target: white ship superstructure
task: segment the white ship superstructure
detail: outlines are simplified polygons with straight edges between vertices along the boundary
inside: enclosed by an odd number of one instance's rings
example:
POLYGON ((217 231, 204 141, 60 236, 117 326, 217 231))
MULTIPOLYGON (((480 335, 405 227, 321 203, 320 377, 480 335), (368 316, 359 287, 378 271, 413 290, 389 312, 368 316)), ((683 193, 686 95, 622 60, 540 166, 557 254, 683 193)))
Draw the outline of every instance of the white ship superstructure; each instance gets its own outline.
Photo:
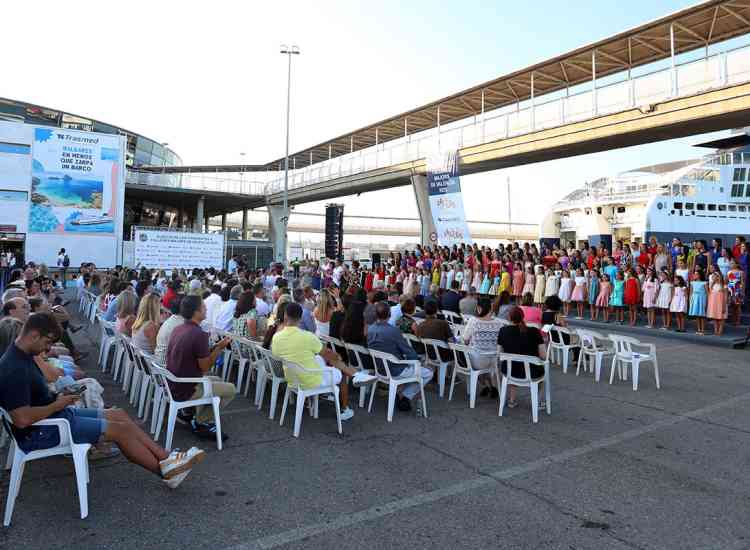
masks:
POLYGON ((596 180, 573 192, 554 205, 542 222, 540 229, 540 238, 543 243, 572 242, 579 246, 586 242, 592 245, 604 244, 610 250, 613 241, 621 240, 629 243, 646 242, 652 235, 660 242, 666 242, 677 236, 685 242, 701 239, 708 241, 720 237, 724 243, 733 243, 735 235, 747 235, 750 231, 750 137, 743 134, 700 145, 719 149, 715 153, 699 159, 672 162, 641 168, 611 177, 596 180))

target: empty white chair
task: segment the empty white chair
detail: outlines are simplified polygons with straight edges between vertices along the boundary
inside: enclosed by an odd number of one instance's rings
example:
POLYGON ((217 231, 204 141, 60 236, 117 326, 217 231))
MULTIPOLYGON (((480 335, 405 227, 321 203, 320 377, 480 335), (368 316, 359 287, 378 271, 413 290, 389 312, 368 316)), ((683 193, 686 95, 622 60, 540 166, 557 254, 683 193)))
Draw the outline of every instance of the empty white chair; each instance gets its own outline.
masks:
POLYGON ((453 362, 451 361, 452 355, 448 343, 435 339, 422 338, 420 341, 424 345, 425 351, 425 359, 427 367, 434 367, 437 374, 438 385, 439 389, 439 396, 444 398, 444 392, 448 366, 453 362), (446 360, 443 359, 442 350, 451 358, 446 360))
POLYGON ((508 385, 513 385, 517 387, 528 387, 531 393, 532 419, 534 423, 538 423, 539 393, 539 383, 544 382, 547 415, 551 414, 551 394, 549 370, 549 362, 533 356, 511 354, 507 354, 501 352, 498 356, 498 371, 502 379, 500 391, 499 416, 502 416, 506 400, 508 385), (523 363, 525 373, 523 378, 513 376, 512 371, 512 362, 516 362, 523 363), (545 371, 543 376, 536 378, 532 378, 530 370, 531 365, 543 366, 545 371), (504 361, 506 369, 506 374, 502 374, 501 365, 504 361))
POLYGON ((6 431, 10 434, 11 440, 5 470, 11 469, 4 519, 4 527, 10 525, 16 499, 19 493, 26 462, 54 456, 65 455, 70 455, 74 463, 77 486, 79 496, 80 516, 84 520, 88 515, 88 495, 89 471, 87 454, 91 447, 91 444, 76 444, 73 440, 69 423, 67 419, 59 418, 46 419, 36 422, 33 426, 56 426, 59 433, 60 442, 57 446, 43 450, 37 450, 25 453, 18 446, 11 430, 12 420, 9 414, 5 410, 0 408, 0 416, 6 431))
MULTIPOLYGON (((374 363, 371 355, 368 349, 355 344, 344 343, 349 355, 349 365, 353 368, 372 374, 373 373, 374 363)), ((367 391, 374 386, 370 384, 360 386, 359 391, 359 408, 365 407, 364 406, 367 391)))
POLYGON ((220 397, 213 395, 212 383, 208 377, 188 378, 176 377, 166 369, 153 362, 152 371, 161 389, 157 417, 157 424, 155 437, 158 441, 164 414, 169 405, 165 449, 171 450, 177 414, 179 410, 198 406, 209 405, 213 407, 214 419, 216 430, 217 449, 222 451, 223 445, 221 431, 220 408, 220 397), (203 385, 203 394, 201 398, 183 401, 178 401, 173 398, 168 383, 170 381, 176 383, 194 383, 203 385))
POLYGON ((373 359, 375 366, 374 374, 376 379, 373 385, 368 408, 368 412, 372 411, 375 389, 378 383, 386 385, 389 391, 387 417, 387 421, 391 422, 393 417, 395 402, 398 386, 411 383, 418 383, 420 388, 420 394, 422 402, 422 408, 423 416, 427 418, 427 405, 422 378, 420 375, 420 369, 424 368, 419 360, 406 360, 398 359, 391 354, 370 349, 369 351, 373 359), (389 365, 400 365, 406 367, 414 367, 414 375, 406 377, 404 376, 392 377, 389 365))
POLYGON ((442 310, 438 312, 438 316, 442 316, 446 320, 452 325, 458 325, 463 324, 463 319, 461 315, 452 311, 448 310, 442 310))
POLYGON ((588 371, 593 371, 594 375, 595 381, 599 383, 602 364, 605 357, 614 353, 614 349, 611 341, 607 338, 597 332, 586 329, 575 329, 580 341, 580 349, 576 372, 576 376, 578 376, 582 367, 585 371, 588 366, 588 371))
MULTIPOLYGON (((492 366, 486 368, 480 369, 472 367, 471 359, 472 347, 462 344, 450 343, 448 346, 453 353, 454 358, 453 365, 453 371, 448 399, 452 401, 452 398, 457 376, 464 376, 467 380, 467 392, 469 396, 469 402, 470 408, 475 408, 476 398, 476 393, 479 376, 486 374, 496 376, 494 361, 492 366)), ((495 353, 486 355, 496 356, 495 353)))
POLYGON ((290 361, 281 360, 285 371, 287 382, 279 425, 283 425, 289 399, 291 393, 296 394, 296 407, 293 433, 294 437, 299 437, 305 401, 308 397, 312 399, 310 413, 314 418, 318 418, 320 395, 331 394, 335 405, 338 433, 342 433, 341 415, 339 401, 339 388, 334 382, 333 373, 322 369, 310 370, 290 361), (321 371, 323 378, 323 383, 319 387, 308 389, 302 389, 299 375, 321 371))
POLYGON ((102 371, 106 371, 108 366, 110 351, 116 344, 117 337, 115 331, 114 323, 106 321, 99 315, 100 333, 100 338, 99 347, 100 347, 98 363, 101 367, 102 371))
POLYGON ((269 415, 269 419, 274 419, 279 389, 282 384, 286 384, 286 378, 283 369, 281 359, 274 356, 271 351, 266 349, 261 346, 256 346, 256 350, 260 355, 263 369, 258 371, 258 378, 256 382, 256 388, 255 403, 258 409, 261 409, 264 399, 266 384, 270 379, 272 384, 271 399, 269 415))
POLYGON ((648 362, 653 364, 656 388, 660 390, 660 382, 658 365, 655 344, 642 343, 638 340, 634 338, 622 335, 610 334, 609 339, 613 342, 615 351, 612 362, 610 376, 610 384, 613 384, 615 369, 617 369, 621 379, 627 380, 628 374, 628 368, 632 366, 632 383, 633 391, 637 391, 639 379, 639 371, 642 364, 648 362))
POLYGON ((545 325, 544 329, 547 329, 549 336, 547 355, 548 360, 556 363, 562 366, 563 373, 567 373, 571 351, 580 346, 576 333, 566 327, 554 325, 545 325), (564 340, 564 335, 568 335, 569 340, 566 344, 564 340))

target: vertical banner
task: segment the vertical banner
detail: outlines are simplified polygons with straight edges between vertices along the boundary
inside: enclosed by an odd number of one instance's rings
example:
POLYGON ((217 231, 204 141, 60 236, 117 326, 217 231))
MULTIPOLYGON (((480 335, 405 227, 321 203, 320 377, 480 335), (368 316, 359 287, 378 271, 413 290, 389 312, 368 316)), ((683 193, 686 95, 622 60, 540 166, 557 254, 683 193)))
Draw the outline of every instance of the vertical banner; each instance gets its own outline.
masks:
POLYGON ((444 246, 472 242, 465 215, 460 184, 457 150, 433 155, 427 159, 427 181, 430 205, 439 245, 444 246))
POLYGON ((114 223, 118 209, 121 148, 121 141, 119 136, 73 131, 64 129, 36 128, 33 146, 31 204, 29 224, 29 231, 44 233, 104 233, 112 235, 116 232, 114 223))

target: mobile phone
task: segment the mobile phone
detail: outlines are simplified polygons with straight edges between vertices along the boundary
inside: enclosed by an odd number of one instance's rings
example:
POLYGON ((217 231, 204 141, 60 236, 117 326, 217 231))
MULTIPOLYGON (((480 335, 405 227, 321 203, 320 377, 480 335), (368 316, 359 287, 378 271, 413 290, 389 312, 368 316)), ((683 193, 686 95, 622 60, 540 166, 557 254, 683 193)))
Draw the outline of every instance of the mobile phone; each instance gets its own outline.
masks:
POLYGON ((68 395, 81 395, 86 389, 86 385, 76 384, 72 384, 67 386, 62 389, 62 393, 68 395))

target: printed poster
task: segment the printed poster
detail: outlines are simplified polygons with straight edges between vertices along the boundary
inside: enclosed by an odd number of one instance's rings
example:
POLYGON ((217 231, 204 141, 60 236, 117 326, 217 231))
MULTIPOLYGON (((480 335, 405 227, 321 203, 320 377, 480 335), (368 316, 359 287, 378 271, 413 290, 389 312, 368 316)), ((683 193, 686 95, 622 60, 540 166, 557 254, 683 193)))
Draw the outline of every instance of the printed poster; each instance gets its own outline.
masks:
POLYGON ((120 136, 53 128, 35 128, 32 150, 32 181, 29 231, 43 233, 96 233, 114 235, 120 195, 118 191, 122 156, 120 136))
POLYGON ((427 159, 427 178, 429 201, 436 231, 438 244, 442 246, 451 246, 455 244, 468 243, 472 242, 465 215, 461 191, 460 183, 457 151, 435 154, 427 159))

